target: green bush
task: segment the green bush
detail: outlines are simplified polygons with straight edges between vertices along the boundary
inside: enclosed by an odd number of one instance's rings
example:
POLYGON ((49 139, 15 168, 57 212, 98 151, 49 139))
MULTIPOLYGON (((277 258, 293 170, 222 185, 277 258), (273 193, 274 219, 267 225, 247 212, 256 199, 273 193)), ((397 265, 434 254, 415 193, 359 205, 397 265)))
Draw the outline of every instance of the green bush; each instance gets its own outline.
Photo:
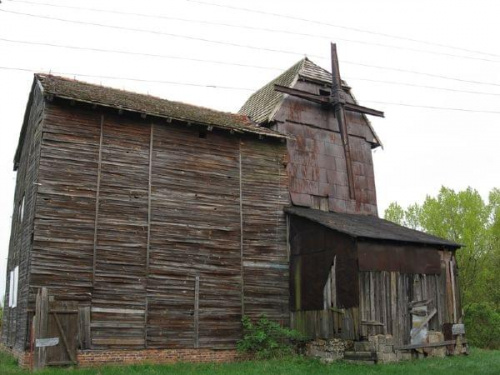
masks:
POLYGON ((467 332, 466 336, 469 343, 474 346, 489 349, 500 349, 500 313, 491 303, 472 303, 465 307, 465 321, 467 332))
POLYGON ((262 315, 255 323, 249 317, 244 316, 242 320, 243 328, 243 339, 239 341, 237 347, 239 351, 253 354, 259 359, 281 358, 295 354, 299 345, 305 342, 305 338, 297 331, 283 327, 277 323, 269 320, 266 316, 262 315))

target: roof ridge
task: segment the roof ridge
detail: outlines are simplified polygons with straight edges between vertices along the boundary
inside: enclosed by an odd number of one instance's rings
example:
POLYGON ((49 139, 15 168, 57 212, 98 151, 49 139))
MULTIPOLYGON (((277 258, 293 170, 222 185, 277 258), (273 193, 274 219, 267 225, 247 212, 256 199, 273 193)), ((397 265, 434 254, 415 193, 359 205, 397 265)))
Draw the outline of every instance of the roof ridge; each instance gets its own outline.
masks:
MULTIPOLYGON (((189 106, 217 113, 222 113, 235 116, 242 116, 247 117, 250 123, 251 121, 246 115, 233 112, 219 110, 207 107, 175 100, 171 100, 160 96, 142 93, 137 91, 128 90, 114 87, 97 84, 73 78, 66 77, 52 74, 42 73, 34 73, 35 77, 46 77, 50 79, 64 80, 64 81, 77 83, 94 87, 107 89, 124 93, 143 96, 171 103, 178 103, 182 105, 189 106)), ((259 126, 258 124, 254 124, 255 126, 259 126)))
POLYGON ((72 100, 83 103, 94 104, 102 107, 115 108, 127 111, 189 123, 204 125, 229 130, 233 132, 255 134, 261 136, 267 136, 275 138, 288 138, 287 136, 261 126, 250 119, 246 114, 227 112, 163 98, 146 94, 139 93, 64 77, 41 73, 36 73, 34 77, 46 94, 65 100, 72 100))

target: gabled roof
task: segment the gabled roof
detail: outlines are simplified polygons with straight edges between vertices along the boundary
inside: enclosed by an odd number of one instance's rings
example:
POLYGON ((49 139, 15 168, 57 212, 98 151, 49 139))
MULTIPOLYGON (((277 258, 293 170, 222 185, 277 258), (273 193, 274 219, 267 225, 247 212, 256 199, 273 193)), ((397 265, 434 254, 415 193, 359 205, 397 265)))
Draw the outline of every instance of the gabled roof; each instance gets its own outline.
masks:
POLYGON ((462 247, 459 244, 422 232, 404 227, 389 221, 374 216, 331 212, 327 212, 308 208, 296 207, 286 207, 284 212, 310 220, 331 229, 348 235, 355 238, 396 241, 401 242, 413 243, 455 248, 462 247))
POLYGON ((326 85, 331 86, 332 78, 331 73, 312 62, 307 57, 302 59, 279 76, 254 93, 245 103, 238 112, 248 116, 254 121, 260 124, 272 121, 273 117, 281 103, 285 94, 275 91, 273 86, 276 84, 288 87, 293 87, 299 78, 320 83, 326 85))
MULTIPOLYGON (((332 83, 332 77, 331 73, 311 61, 307 57, 302 59, 279 76, 254 93, 249 98, 240 109, 238 113, 249 116, 251 120, 259 124, 264 124, 273 121, 275 114, 277 113, 286 94, 274 90, 274 84, 289 87, 293 87, 299 79, 315 82, 330 87, 332 83)), ((368 118, 363 115, 367 125, 373 133, 378 145, 382 145, 382 143, 372 127, 368 118)), ((342 81, 344 90, 352 99, 356 103, 358 103, 346 83, 342 81)))
POLYGON ((187 122, 196 123, 227 129, 242 133, 249 133, 278 138, 286 138, 282 134, 260 126, 244 115, 218 111, 206 108, 168 100, 152 96, 88 83, 71 79, 51 75, 37 74, 34 76, 41 84, 45 95, 51 95, 55 97, 120 109, 127 111, 135 112, 153 116, 164 117, 187 122))

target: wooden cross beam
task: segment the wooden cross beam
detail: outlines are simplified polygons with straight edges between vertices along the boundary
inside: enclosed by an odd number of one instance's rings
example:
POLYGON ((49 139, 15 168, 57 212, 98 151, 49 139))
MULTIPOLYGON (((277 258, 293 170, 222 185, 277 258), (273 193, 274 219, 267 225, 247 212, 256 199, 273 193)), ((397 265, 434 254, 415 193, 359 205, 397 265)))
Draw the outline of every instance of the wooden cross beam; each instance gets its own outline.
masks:
POLYGON ((343 146, 346 163, 346 168, 348 177, 349 193, 351 199, 355 199, 354 179, 348 130, 345 111, 348 111, 381 117, 384 117, 384 113, 380 111, 352 103, 347 103, 345 99, 341 81, 339 67, 336 44, 332 43, 331 48, 332 80, 331 92, 330 96, 323 96, 300 90, 279 85, 274 85, 275 90, 284 93, 322 105, 332 108, 335 112, 335 117, 337 118, 343 146))

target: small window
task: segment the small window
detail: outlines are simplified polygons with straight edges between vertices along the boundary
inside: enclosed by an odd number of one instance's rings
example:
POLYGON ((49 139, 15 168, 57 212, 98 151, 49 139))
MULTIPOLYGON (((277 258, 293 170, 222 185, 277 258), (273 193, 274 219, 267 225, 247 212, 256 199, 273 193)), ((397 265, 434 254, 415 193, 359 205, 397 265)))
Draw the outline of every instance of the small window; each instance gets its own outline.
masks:
POLYGON ((331 94, 332 93, 328 90, 323 89, 319 89, 319 92, 320 96, 330 96, 331 94))
POLYGON ((22 199, 19 205, 19 210, 18 215, 20 224, 22 224, 24 216, 25 198, 24 194, 22 198, 22 199))
POLYGON ((10 278, 9 299, 9 307, 14 308, 17 306, 18 283, 19 272, 19 268, 17 265, 10 273, 10 278))

